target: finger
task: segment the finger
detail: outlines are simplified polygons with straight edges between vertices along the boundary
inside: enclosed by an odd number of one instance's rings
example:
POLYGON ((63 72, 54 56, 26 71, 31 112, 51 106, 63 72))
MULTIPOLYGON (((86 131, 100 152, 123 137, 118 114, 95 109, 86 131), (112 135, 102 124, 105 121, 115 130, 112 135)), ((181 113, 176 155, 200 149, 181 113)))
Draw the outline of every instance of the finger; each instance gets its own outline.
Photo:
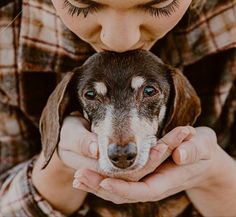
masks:
POLYGON ((137 202, 143 202, 152 201, 153 193, 152 195, 152 190, 149 185, 148 185, 144 182, 133 182, 125 181, 120 179, 110 178, 105 178, 100 184, 101 187, 105 190, 112 193, 114 195, 116 195, 122 198, 125 198, 130 201, 137 202))
POLYGON ((174 128, 173 132, 169 132, 166 136, 162 137, 168 141, 168 142, 173 144, 171 147, 165 143, 161 140, 158 141, 156 145, 152 147, 150 153, 149 158, 147 162, 143 168, 139 171, 133 174, 131 174, 127 180, 132 181, 137 181, 139 180, 148 174, 155 171, 157 167, 169 157, 172 153, 172 149, 176 146, 175 142, 171 141, 172 140, 178 135, 178 133, 182 134, 182 138, 177 146, 181 144, 182 140, 187 139, 189 139, 195 132, 194 128, 190 127, 179 127, 175 129, 174 128), (188 132, 184 132, 184 136, 183 137, 183 132, 180 131, 186 131, 188 132))
POLYGON ((60 157, 61 160, 68 166, 76 170, 80 169, 82 167, 97 171, 98 171, 99 167, 98 165, 98 161, 95 159, 86 157, 82 155, 76 153, 76 152, 68 150, 58 149, 58 153, 60 157))
POLYGON ((86 185, 91 187, 92 188, 97 191, 100 187, 99 185, 100 183, 105 177, 101 175, 96 172, 93 171, 86 168, 84 168, 76 171, 74 177, 75 178, 79 181, 86 184, 86 185))
POLYGON ((75 176, 75 178, 73 182, 73 187, 76 188, 92 193, 98 196, 98 197, 102 197, 104 199, 109 200, 115 203, 124 203, 131 202, 131 201, 125 198, 120 197, 113 194, 100 187, 99 183, 100 184, 104 178, 104 177, 97 173, 91 170, 86 169, 83 169, 76 171, 74 178, 75 176))
POLYGON ((194 165, 178 166, 172 161, 167 162, 169 163, 164 163, 164 166, 160 166, 157 174, 151 174, 143 179, 141 182, 127 182, 122 180, 111 178, 104 179, 100 184, 101 187, 110 192, 121 197, 127 198, 129 200, 135 200, 135 198, 138 198, 139 202, 156 201, 160 200, 174 194, 189 188, 194 185, 193 179, 196 179, 196 175, 200 173, 203 169, 203 165, 199 165, 195 166, 194 165))
POLYGON ((174 151, 172 156, 175 163, 181 165, 186 164, 190 164, 195 163, 201 160, 206 160, 211 158, 211 154, 212 150, 213 149, 212 144, 216 143, 216 138, 215 134, 211 132, 213 130, 209 130, 206 128, 202 127, 200 128, 196 128, 197 134, 190 140, 183 143, 174 151))
POLYGON ((179 126, 181 127, 177 127, 172 130, 164 136, 157 142, 158 144, 162 143, 167 144, 170 150, 174 150, 177 147, 184 141, 186 141, 190 139, 196 134, 196 130, 193 127, 189 126, 179 126))
POLYGON ((92 133, 86 129, 85 124, 87 121, 81 117, 69 116, 64 119, 61 131, 59 146, 60 149, 72 151, 77 153, 78 154, 89 157, 93 158, 97 158, 98 154, 97 134, 93 133, 92 133))
POLYGON ((76 111, 72 112, 70 114, 71 117, 76 117, 80 119, 82 124, 83 124, 84 127, 88 130, 90 130, 90 125, 89 121, 82 116, 80 112, 76 111))
POLYGON ((205 179, 203 175, 209 168, 209 165, 202 161, 199 162, 194 164, 189 164, 180 166, 175 164, 174 162, 170 160, 164 163, 159 167, 157 172, 156 174, 152 174, 144 178, 143 182, 144 182, 151 187, 154 197, 153 195, 154 200, 160 200, 169 196, 177 193, 181 191, 189 189, 196 185, 196 183, 200 183, 202 182, 200 181, 205 179))
POLYGON ((160 144, 151 148, 151 149, 148 162, 145 165, 142 169, 142 170, 146 171, 146 174, 148 174, 152 172, 165 160, 171 155, 171 152, 169 150, 167 145, 165 144, 160 144))
POLYGON ((73 183, 73 187, 83 191, 91 193, 102 199, 110 201, 116 204, 132 203, 139 202, 137 201, 133 201, 123 198, 122 198, 107 191, 101 188, 101 190, 100 191, 96 191, 90 187, 85 184, 80 182, 76 180, 74 180, 73 183))
POLYGON ((159 167, 157 172, 156 174, 150 175, 144 178, 143 182, 145 182, 152 190, 152 200, 157 201, 165 198, 169 196, 177 193, 183 190, 185 190, 186 186, 186 183, 190 176, 191 176, 188 170, 188 169, 181 167, 183 168, 177 168, 180 166, 178 166, 172 161, 167 161, 159 167))

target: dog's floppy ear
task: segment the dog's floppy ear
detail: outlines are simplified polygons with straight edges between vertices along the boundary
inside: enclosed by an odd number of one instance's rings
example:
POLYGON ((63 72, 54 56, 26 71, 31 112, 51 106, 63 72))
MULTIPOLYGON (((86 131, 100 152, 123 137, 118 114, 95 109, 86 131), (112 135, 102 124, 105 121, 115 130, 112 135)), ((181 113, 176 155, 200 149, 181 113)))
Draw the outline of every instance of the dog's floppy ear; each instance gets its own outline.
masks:
POLYGON ((200 100, 197 94, 192 86, 187 79, 180 71, 180 70, 173 68, 175 69, 171 69, 172 84, 169 108, 169 110, 167 113, 167 119, 165 125, 165 126, 162 132, 163 136, 165 134, 174 128, 178 126, 193 125, 199 115, 200 115, 201 111, 201 107, 200 100))
POLYGON ((42 113, 39 126, 41 135, 41 139, 45 161, 42 168, 45 168, 49 162, 58 144, 59 140, 61 127, 63 119, 67 110, 70 105, 71 92, 73 80, 76 74, 72 72, 68 72, 64 77, 61 82, 57 85, 55 89, 49 97, 46 105, 42 113))

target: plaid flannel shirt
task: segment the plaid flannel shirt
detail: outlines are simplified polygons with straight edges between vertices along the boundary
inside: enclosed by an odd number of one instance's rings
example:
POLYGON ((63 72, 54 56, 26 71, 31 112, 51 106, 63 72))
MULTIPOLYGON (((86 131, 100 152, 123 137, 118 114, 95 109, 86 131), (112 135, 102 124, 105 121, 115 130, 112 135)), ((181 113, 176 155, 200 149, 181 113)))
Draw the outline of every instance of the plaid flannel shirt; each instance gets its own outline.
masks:
MULTIPOLYGON (((94 53, 93 49, 67 29, 56 14, 50 0, 1 0, 0 5, 0 164, 0 216, 8 217, 15 216, 23 217, 34 216, 48 216, 55 217, 64 215, 53 208, 37 191, 32 184, 31 177, 32 168, 35 157, 41 150, 40 138, 38 130, 39 117, 49 95, 66 72, 83 63, 88 57, 94 53)), ((163 60, 172 65, 180 68, 194 86, 202 101, 202 113, 195 125, 204 125, 213 128, 217 134, 219 144, 232 156, 236 157, 236 124, 235 120, 236 110, 236 8, 236 0, 209 0, 200 15, 190 18, 186 17, 169 33, 152 48, 152 52, 160 56, 163 60)), ((181 216, 194 216, 198 215, 188 207, 188 215, 185 210, 181 216)))

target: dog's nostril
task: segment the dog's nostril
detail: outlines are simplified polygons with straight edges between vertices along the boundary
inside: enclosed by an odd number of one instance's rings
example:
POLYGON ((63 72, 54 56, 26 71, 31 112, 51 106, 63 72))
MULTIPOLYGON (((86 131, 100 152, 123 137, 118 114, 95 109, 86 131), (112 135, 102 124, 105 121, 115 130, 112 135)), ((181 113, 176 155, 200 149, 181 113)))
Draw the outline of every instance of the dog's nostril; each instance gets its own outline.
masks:
POLYGON ((123 145, 123 146, 115 144, 111 144, 108 148, 108 156, 113 165, 119 168, 125 169, 126 168, 130 167, 134 162, 137 155, 137 148, 135 144, 131 144, 123 145))
POLYGON ((118 163, 119 162, 119 158, 117 157, 113 157, 113 159, 111 155, 112 161, 113 162, 118 163))
POLYGON ((131 154, 127 156, 127 160, 130 161, 132 161, 136 156, 136 154, 134 155, 135 154, 131 154))

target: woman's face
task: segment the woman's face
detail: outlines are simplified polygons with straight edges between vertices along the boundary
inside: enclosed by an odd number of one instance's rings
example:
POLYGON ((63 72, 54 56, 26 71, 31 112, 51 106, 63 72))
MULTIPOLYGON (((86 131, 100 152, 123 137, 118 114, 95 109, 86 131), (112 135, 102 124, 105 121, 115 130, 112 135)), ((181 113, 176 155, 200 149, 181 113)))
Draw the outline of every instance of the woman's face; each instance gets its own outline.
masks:
POLYGON ((142 49, 149 50, 155 42, 161 38, 178 23, 183 16, 190 4, 192 0, 52 0, 58 14, 66 26, 78 36, 82 39, 87 42, 98 52, 106 50, 120 52, 136 49, 142 49))

